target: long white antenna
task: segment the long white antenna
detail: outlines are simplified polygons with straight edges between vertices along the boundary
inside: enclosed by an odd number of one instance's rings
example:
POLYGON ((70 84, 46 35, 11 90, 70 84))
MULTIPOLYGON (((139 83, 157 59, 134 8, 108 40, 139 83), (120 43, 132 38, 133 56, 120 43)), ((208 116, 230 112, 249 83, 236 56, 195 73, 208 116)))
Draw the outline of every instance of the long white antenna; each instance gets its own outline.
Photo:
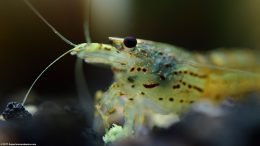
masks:
POLYGON ((89 43, 91 43, 90 30, 91 21, 90 23, 91 19, 91 0, 87 0, 87 6, 88 6, 87 10, 86 14, 87 12, 87 19, 85 19, 84 24, 84 34, 86 38, 86 42, 89 43))
POLYGON ((55 63, 65 56, 66 55, 73 51, 73 49, 71 49, 67 51, 57 58, 46 67, 37 77, 31 85, 26 94, 23 100, 22 104, 23 106, 26 101, 28 97, 28 96, 35 84, 38 80, 43 74, 45 72, 55 63))
MULTIPOLYGON (((80 103, 82 107, 85 111, 85 114, 87 119, 93 119, 94 107, 94 102, 92 98, 91 97, 87 82, 86 83, 85 75, 84 71, 83 66, 84 61, 79 58, 77 58, 75 68, 75 79, 76 87, 80 103)), ((86 19, 85 19, 83 24, 84 32, 85 39, 87 43, 91 43, 90 30, 90 24, 91 16, 90 18, 91 12, 91 0, 85 0, 86 4, 86 5, 84 3, 84 6, 88 6, 85 10, 85 13, 86 19)), ((92 120, 91 120, 89 124, 93 125, 92 120)))
MULTIPOLYGON (((28 0, 24 0, 25 4, 42 20, 51 30, 65 42, 70 45, 74 47, 78 46, 70 41, 60 33, 45 19, 35 8, 28 0)), ((31 85, 26 94, 22 102, 22 105, 24 105, 32 89, 36 83, 43 74, 44 73, 54 64, 66 55, 73 51, 73 49, 71 49, 67 51, 57 58, 46 67, 37 77, 31 85)))
POLYGON ((28 0, 24 0, 25 4, 41 19, 52 31, 56 34, 64 41, 68 44, 75 47, 77 45, 73 43, 65 37, 60 33, 46 20, 35 8, 28 0))

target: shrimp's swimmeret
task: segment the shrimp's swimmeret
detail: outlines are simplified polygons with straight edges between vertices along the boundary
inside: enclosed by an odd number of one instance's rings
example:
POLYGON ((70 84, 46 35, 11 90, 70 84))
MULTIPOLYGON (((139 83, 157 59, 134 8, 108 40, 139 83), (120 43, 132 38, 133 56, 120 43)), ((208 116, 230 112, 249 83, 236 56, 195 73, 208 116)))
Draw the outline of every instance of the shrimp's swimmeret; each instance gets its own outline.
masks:
POLYGON ((116 107, 122 107, 124 111, 124 118, 125 122, 123 127, 115 125, 106 134, 104 138, 105 142, 113 141, 130 135, 134 133, 135 120, 145 115, 142 113, 147 109, 162 114, 166 114, 175 113, 179 115, 183 113, 194 103, 204 100, 210 101, 215 104, 223 102, 227 97, 231 97, 235 100, 239 100, 242 95, 251 91, 256 91, 260 89, 260 78, 259 73, 260 69, 258 55, 247 49, 218 49, 207 54, 191 53, 180 48, 167 44, 145 40, 137 39, 137 44, 128 49, 124 43, 124 39, 120 38, 110 37, 111 44, 92 43, 88 44, 81 44, 74 48, 72 54, 83 59, 88 63, 98 63, 110 65, 114 75, 114 83, 110 86, 108 90, 101 94, 100 100, 97 104, 99 108, 98 111, 102 116, 105 124, 107 122, 107 118, 116 107), (116 128, 120 129, 118 133, 113 132, 116 128), (111 139, 111 133, 114 134, 111 139))

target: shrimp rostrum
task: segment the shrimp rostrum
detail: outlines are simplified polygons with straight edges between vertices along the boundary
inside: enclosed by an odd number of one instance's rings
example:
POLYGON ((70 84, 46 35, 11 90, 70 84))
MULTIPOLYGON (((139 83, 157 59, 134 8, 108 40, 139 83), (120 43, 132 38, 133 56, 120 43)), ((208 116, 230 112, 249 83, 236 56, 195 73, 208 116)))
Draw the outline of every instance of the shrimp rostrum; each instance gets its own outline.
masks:
POLYGON ((103 122, 109 126, 108 119, 112 111, 119 107, 123 108, 124 124, 122 127, 116 125, 107 131, 106 135, 103 137, 105 142, 117 140, 132 135, 137 124, 143 124, 137 119, 141 119, 147 109, 160 114, 168 114, 173 113, 180 115, 189 109, 194 103, 204 100, 210 101, 216 105, 224 101, 227 97, 231 97, 235 100, 239 100, 242 94, 252 91, 260 90, 259 61, 254 53, 245 49, 233 49, 229 51, 224 49, 219 49, 205 54, 195 53, 191 53, 180 48, 167 44, 145 40, 137 39, 132 37, 120 38, 110 37, 111 44, 91 43, 84 43, 76 46, 71 53, 84 60, 88 63, 98 63, 110 65, 114 75, 114 83, 101 95, 100 99, 96 104, 98 113, 102 116, 103 122))

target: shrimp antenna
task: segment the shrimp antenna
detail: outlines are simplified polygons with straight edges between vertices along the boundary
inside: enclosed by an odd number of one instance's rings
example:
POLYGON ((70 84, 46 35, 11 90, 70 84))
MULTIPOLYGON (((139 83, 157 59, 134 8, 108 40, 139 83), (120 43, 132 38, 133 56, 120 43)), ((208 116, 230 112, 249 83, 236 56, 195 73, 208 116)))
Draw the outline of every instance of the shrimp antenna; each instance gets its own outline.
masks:
POLYGON ((43 74, 44 73, 54 64, 66 55, 73 51, 74 47, 73 49, 71 49, 67 51, 61 55, 49 64, 37 77, 31 85, 26 94, 23 100, 22 104, 23 106, 26 101, 28 97, 28 96, 30 93, 35 84, 43 74))
MULTIPOLYGON (((76 60, 75 67, 74 71, 75 69, 74 75, 75 73, 75 79, 76 87, 80 103, 82 107, 85 111, 85 114, 87 119, 93 119, 94 107, 94 102, 90 93, 86 80, 84 71, 83 66, 84 61, 79 58, 77 58, 76 60)), ((87 43, 91 43, 90 31, 91 9, 91 0, 85 0, 86 4, 83 5, 88 7, 87 8, 83 10, 85 10, 86 19, 84 19, 83 27, 84 31, 84 35, 87 43)), ((93 124, 93 120, 90 120, 90 123, 88 124, 92 125, 93 124)))
POLYGON ((25 4, 41 19, 51 30, 65 42, 70 45, 74 47, 77 45, 73 43, 65 37, 54 28, 41 14, 36 9, 28 0, 24 0, 25 4))
POLYGON ((84 24, 83 28, 84 26, 84 34, 86 38, 86 42, 89 43, 91 43, 90 30, 91 21, 90 23, 91 17, 91 0, 87 0, 87 6, 88 6, 87 10, 86 14, 87 12, 87 19, 85 19, 84 24))
MULTIPOLYGON (((78 46, 70 41, 60 33, 45 19, 35 8, 28 0, 24 0, 25 4, 42 20, 51 30, 65 42, 70 45, 74 47, 78 46)), ((71 49, 67 51, 61 55, 49 64, 37 77, 33 82, 27 92, 22 102, 22 105, 24 105, 32 89, 36 83, 43 74, 44 73, 54 64, 66 55, 73 51, 73 49, 71 49)))

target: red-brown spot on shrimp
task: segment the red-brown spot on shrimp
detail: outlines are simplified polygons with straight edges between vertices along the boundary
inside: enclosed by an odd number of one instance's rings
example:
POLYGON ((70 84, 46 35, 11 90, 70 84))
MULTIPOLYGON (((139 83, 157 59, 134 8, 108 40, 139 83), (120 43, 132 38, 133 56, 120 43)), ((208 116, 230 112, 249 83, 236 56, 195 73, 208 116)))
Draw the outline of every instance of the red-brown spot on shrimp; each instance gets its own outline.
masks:
POLYGON ((122 69, 118 69, 118 68, 113 67, 110 69, 114 72, 122 72, 123 70, 122 69))
POLYGON ((142 71, 145 72, 148 70, 145 68, 143 68, 142 71))
POLYGON ((113 83, 112 88, 116 88, 117 86, 118 85, 114 84, 113 83))
POLYGON ((132 76, 128 77, 127 79, 130 83, 134 83, 135 80, 134 79, 132 76))
POLYGON ((152 84, 144 84, 142 85, 146 88, 154 88, 160 85, 159 83, 154 83, 152 84))
POLYGON ((135 100, 133 98, 129 98, 130 102, 131 101, 135 100))
POLYGON ((125 93, 121 92, 119 92, 119 96, 122 96, 127 95, 125 93))
POLYGON ((197 76, 197 74, 192 72, 188 73, 192 76, 197 76))
POLYGON ((186 86, 187 83, 181 80, 178 81, 185 86, 186 86))
POLYGON ((104 50, 109 51, 111 51, 111 48, 105 47, 104 46, 104 50))
POLYGON ((202 78, 207 78, 207 75, 199 75, 193 72, 189 72, 190 75, 195 77, 202 78))
POLYGON ((165 64, 164 66, 167 68, 171 67, 171 64, 165 64))
POLYGON ((178 83, 177 85, 172 85, 174 86, 171 88, 176 89, 180 88, 180 86, 178 83))
POLYGON ((205 75, 198 75, 199 78, 207 78, 209 76, 205 75))
POLYGON ((194 89, 200 92, 204 92, 202 91, 204 90, 196 86, 193 86, 193 90, 194 89))
POLYGON ((132 67, 130 70, 130 72, 133 72, 135 69, 135 67, 132 67))
POLYGON ((193 89, 199 92, 204 92, 202 88, 192 85, 188 84, 188 87, 189 89, 193 89))

